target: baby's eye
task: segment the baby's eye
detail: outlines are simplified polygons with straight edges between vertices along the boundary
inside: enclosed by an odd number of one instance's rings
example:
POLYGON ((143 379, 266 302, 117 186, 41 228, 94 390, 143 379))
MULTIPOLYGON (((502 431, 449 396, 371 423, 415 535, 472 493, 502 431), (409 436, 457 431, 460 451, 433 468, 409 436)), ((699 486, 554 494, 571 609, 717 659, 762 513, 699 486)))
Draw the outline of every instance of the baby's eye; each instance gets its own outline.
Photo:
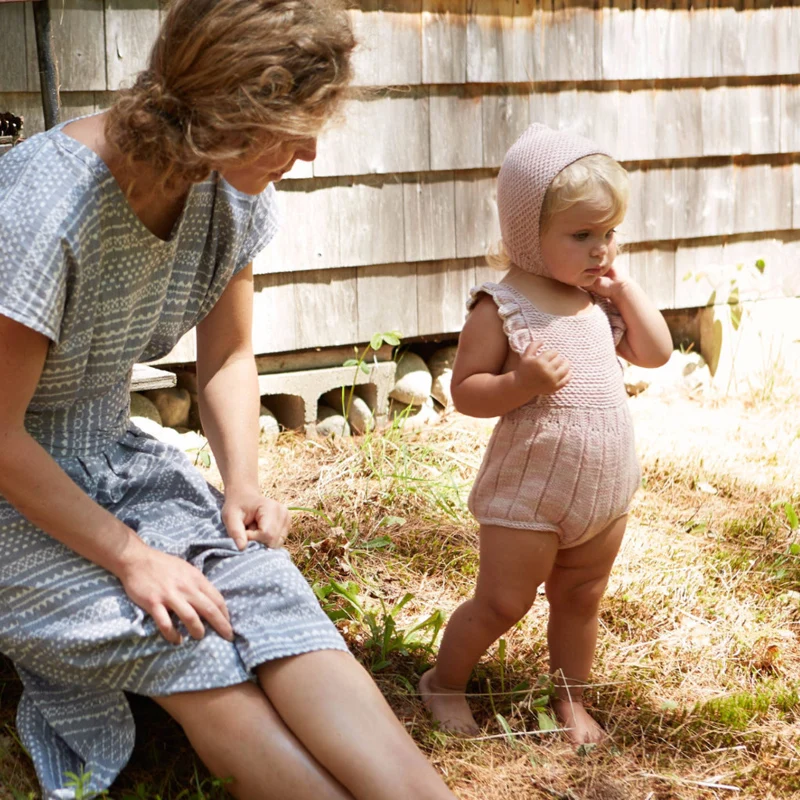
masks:
POLYGON ((606 233, 606 238, 608 239, 612 238, 615 234, 616 233, 616 229, 612 229, 606 233))
POLYGON ((582 231, 577 233, 573 234, 573 238, 577 240, 578 241, 585 241, 588 237, 589 233, 586 231, 582 231))

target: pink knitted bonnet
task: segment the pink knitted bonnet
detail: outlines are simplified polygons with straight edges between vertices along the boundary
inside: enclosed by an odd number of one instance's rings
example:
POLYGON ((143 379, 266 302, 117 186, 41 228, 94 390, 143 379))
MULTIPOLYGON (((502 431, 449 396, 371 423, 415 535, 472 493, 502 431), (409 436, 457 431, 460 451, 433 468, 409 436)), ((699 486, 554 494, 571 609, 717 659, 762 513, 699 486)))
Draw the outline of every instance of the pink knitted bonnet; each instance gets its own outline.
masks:
POLYGON ((498 176, 497 197, 500 227, 504 246, 513 263, 526 271, 541 275, 548 275, 540 253, 540 220, 543 201, 548 187, 559 172, 580 158, 596 154, 609 155, 590 140, 567 131, 556 131, 540 123, 533 123, 519 138, 507 152, 498 176))

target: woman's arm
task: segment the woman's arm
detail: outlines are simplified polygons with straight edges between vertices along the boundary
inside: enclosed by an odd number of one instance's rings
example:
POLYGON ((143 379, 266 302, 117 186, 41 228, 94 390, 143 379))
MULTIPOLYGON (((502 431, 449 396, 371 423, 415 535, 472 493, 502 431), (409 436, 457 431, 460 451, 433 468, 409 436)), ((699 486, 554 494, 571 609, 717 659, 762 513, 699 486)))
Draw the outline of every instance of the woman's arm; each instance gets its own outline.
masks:
POLYGON ((252 264, 247 266, 233 278, 212 310, 197 327, 197 353, 198 399, 203 428, 218 464, 225 488, 224 522, 230 535, 242 550, 251 538, 271 546, 280 546, 288 533, 289 515, 284 506, 262 496, 258 480, 258 456, 260 399, 255 361, 252 348, 253 284, 252 264))
POLYGON ((612 268, 606 275, 590 287, 591 291, 612 301, 624 320, 627 330, 617 347, 618 354, 635 365, 647 368, 659 367, 668 361, 673 351, 672 337, 664 317, 638 284, 629 277, 620 275, 612 268))
POLYGON ((484 295, 469 314, 461 334, 451 382, 451 393, 457 410, 473 417, 490 417, 499 416, 523 405, 537 395, 551 394, 566 385, 570 377, 568 362, 555 351, 549 350, 536 355, 542 344, 537 341, 531 343, 523 354, 518 356, 518 363, 515 369, 501 373, 509 355, 508 342, 494 300, 484 295))
POLYGON ((232 633, 222 597, 200 572, 190 565, 147 546, 134 531, 87 496, 60 467, 48 452, 27 433, 24 426, 25 413, 41 376, 49 344, 46 337, 4 316, 0 315, 0 397, 0 493, 29 521, 74 551, 118 577, 130 598, 152 616, 165 638, 176 643, 181 639, 170 619, 169 611, 174 611, 194 637, 201 638, 204 632, 201 616, 210 622, 221 635, 231 639, 232 633))

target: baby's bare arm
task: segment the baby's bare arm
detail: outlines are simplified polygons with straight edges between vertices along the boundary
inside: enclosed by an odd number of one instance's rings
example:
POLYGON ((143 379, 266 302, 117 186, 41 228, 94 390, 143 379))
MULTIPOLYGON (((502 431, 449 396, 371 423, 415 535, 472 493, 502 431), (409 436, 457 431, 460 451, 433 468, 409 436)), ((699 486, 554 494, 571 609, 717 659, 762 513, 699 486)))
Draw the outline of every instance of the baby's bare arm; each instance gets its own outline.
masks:
POLYGON ((454 366, 451 388, 454 404, 459 411, 473 417, 490 417, 499 416, 523 405, 537 395, 554 393, 569 381, 569 366, 565 359, 552 350, 537 354, 541 346, 539 342, 533 342, 519 358, 516 368, 503 373, 509 354, 508 341, 492 297, 483 296, 470 314, 461 333, 458 352, 454 366))
POLYGON ((670 331, 662 314, 638 284, 631 279, 622 280, 611 298, 624 319, 627 329, 625 335, 616 349, 619 355, 632 363, 642 367, 651 368, 661 366, 669 360, 673 347, 670 331))

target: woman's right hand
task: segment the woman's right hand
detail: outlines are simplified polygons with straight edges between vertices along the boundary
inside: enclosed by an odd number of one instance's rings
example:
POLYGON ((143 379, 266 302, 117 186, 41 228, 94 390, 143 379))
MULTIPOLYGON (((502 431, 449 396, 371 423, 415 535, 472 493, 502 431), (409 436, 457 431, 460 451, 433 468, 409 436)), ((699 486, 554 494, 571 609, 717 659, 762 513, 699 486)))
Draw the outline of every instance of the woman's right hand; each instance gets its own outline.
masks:
POLYGON ((539 352, 543 346, 543 342, 538 339, 529 344, 525 351, 519 357, 519 362, 515 370, 518 382, 520 386, 530 391, 531 396, 553 394, 565 386, 571 378, 569 361, 555 350, 550 349, 539 352))
POLYGON ((176 645, 181 643, 182 637, 173 623, 170 612, 175 614, 193 638, 200 639, 205 635, 204 620, 221 636, 229 641, 233 641, 233 632, 228 611, 221 594, 200 570, 178 557, 163 553, 142 543, 135 556, 127 561, 125 567, 117 574, 129 598, 151 616, 165 639, 176 645))

